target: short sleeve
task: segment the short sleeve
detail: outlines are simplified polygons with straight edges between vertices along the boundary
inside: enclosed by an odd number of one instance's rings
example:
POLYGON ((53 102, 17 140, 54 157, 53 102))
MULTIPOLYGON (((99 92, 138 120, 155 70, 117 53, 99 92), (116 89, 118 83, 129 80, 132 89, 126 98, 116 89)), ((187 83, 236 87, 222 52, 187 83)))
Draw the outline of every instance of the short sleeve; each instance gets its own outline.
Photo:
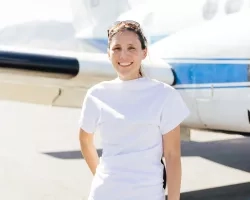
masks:
POLYGON ((189 115, 189 110, 186 105, 181 96, 177 90, 173 88, 171 88, 169 92, 169 95, 167 95, 167 99, 165 100, 161 114, 160 129, 162 135, 163 135, 174 129, 176 127, 189 115))
POLYGON ((83 102, 80 116, 79 123, 80 128, 84 130, 85 132, 90 133, 94 133, 96 130, 97 125, 99 117, 99 111, 97 98, 93 96, 89 90, 88 90, 84 98, 83 102))

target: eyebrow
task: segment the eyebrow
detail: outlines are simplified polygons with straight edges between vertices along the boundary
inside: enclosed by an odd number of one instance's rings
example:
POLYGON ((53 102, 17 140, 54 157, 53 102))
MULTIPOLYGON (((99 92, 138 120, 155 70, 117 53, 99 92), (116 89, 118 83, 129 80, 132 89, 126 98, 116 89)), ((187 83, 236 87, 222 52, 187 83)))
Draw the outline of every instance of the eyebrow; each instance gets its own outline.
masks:
MULTIPOLYGON (((134 44, 130 43, 132 44, 128 44, 128 46, 134 46, 134 44)), ((121 46, 121 44, 116 44, 113 46, 121 46)))

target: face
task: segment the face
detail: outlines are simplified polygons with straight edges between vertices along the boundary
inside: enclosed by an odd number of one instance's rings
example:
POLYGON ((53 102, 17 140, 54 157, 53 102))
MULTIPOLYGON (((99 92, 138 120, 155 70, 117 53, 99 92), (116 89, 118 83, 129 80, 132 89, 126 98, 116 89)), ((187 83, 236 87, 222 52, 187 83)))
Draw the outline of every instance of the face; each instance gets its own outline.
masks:
POLYGON ((119 32, 115 34, 112 38, 108 52, 109 57, 120 79, 124 80, 128 80, 135 79, 139 77, 139 72, 141 64, 141 61, 145 58, 147 54, 147 50, 145 49, 143 50, 139 39, 136 33, 135 33, 131 31, 122 31, 124 32, 119 32))

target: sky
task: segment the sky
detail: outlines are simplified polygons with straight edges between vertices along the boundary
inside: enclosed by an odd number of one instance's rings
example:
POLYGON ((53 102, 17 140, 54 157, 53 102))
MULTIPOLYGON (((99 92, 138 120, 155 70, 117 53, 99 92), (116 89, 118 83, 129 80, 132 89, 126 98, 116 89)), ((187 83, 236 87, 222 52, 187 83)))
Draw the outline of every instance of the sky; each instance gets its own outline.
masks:
POLYGON ((1 0, 0 3, 0 28, 10 25, 18 24, 24 22, 36 20, 56 20, 66 22, 72 21, 72 16, 70 4, 70 0, 1 0))

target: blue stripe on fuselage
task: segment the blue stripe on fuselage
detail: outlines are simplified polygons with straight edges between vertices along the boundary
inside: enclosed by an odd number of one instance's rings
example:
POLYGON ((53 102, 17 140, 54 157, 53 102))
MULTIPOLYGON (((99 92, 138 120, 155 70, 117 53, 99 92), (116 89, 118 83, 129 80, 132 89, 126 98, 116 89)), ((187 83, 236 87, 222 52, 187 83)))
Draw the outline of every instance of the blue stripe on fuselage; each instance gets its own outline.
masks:
POLYGON ((250 58, 215 58, 217 57, 211 58, 195 58, 197 57, 191 58, 193 57, 187 58, 183 58, 179 57, 181 58, 177 57, 179 58, 162 58, 163 60, 170 61, 189 61, 193 60, 200 61, 250 61, 250 58))
POLYGON ((212 89, 210 88, 217 89, 239 89, 246 88, 250 88, 250 85, 243 85, 233 86, 229 85, 227 86, 212 86, 214 87, 210 86, 199 86, 191 87, 187 86, 183 87, 173 86, 176 88, 174 89, 181 90, 190 90, 205 89, 212 89))
POLYGON ((205 63, 179 63, 173 62, 175 63, 168 62, 172 67, 176 77, 175 83, 176 85, 185 84, 205 84, 228 83, 233 83, 248 82, 248 64, 227 64, 205 63))

